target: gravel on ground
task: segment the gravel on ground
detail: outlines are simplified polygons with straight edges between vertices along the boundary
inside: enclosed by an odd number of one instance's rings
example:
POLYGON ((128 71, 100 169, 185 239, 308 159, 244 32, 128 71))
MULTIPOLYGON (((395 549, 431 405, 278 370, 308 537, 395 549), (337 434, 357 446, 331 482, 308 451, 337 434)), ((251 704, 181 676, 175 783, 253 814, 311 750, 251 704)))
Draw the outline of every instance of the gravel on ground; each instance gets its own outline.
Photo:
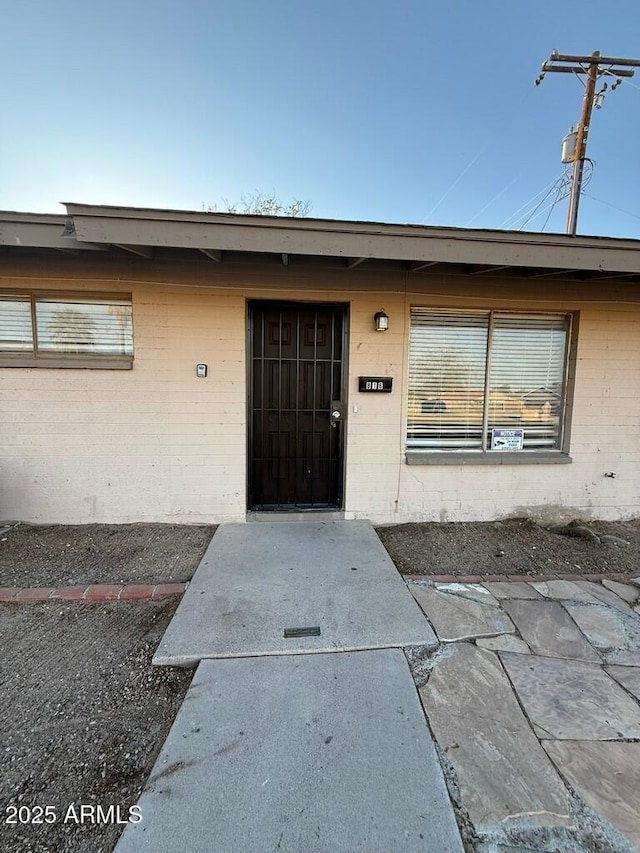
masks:
POLYGON ((600 574, 614 579, 640 574, 640 519, 622 522, 580 521, 557 527, 543 527, 528 519, 521 518, 490 522, 464 523, 416 523, 377 527, 377 533, 401 574, 448 575, 511 575, 552 576, 558 574, 600 574))
POLYGON ((0 680, 0 719, 2 723, 2 748, 0 752, 0 850, 16 853, 107 853, 112 850, 124 825, 120 821, 128 819, 192 679, 192 671, 152 668, 151 658, 179 600, 115 602, 105 604, 54 602, 43 604, 7 604, 0 606, 0 641, 3 656, 0 680))
MULTIPOLYGON (((152 601, 9 603, 0 605, 0 645, 3 653, 0 674, 0 717, 3 732, 0 754, 0 851, 27 853, 110 853, 130 814, 185 695, 193 674, 188 670, 152 667, 151 659, 180 600, 176 598, 152 601)), ((0 523, 0 586, 40 587, 95 583, 147 583, 187 581, 192 577, 216 528, 209 526, 151 524, 67 526, 0 523)))
POLYGON ((81 525, 41 525, 0 523, 0 587, 61 586, 97 583, 138 583, 185 582, 191 578, 216 529, 214 525, 183 525, 138 523, 122 525, 97 524, 81 525))

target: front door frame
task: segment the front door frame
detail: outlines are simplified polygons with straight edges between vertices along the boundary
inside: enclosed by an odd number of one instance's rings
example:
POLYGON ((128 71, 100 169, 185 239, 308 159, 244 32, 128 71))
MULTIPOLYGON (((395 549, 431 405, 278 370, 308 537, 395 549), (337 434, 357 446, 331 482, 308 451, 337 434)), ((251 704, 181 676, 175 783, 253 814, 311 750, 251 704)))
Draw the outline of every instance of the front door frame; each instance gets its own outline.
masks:
MULTIPOLYGON (((247 434, 246 451, 246 504, 248 512, 257 512, 253 497, 252 468, 253 430, 252 392, 253 350, 253 305, 258 304, 265 306, 280 306, 286 308, 296 308, 300 306, 322 309, 340 309, 342 314, 341 398, 344 403, 344 412, 348 412, 348 378, 349 310, 350 306, 349 302, 296 299, 259 298, 247 297, 245 314, 246 318, 246 341, 245 345, 246 363, 246 430, 247 434)), ((339 426, 339 457, 337 491, 338 499, 335 506, 310 508, 294 505, 283 505, 278 507, 259 509, 260 512, 329 512, 344 511, 347 445, 346 438, 348 417, 344 417, 343 421, 339 426)))

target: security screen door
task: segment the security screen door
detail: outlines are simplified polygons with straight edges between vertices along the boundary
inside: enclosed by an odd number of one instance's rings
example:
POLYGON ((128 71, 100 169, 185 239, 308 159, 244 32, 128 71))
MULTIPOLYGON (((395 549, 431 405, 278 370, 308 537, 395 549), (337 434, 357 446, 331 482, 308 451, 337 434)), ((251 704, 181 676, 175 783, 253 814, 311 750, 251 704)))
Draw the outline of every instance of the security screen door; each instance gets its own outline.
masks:
POLYGON ((284 510, 342 507, 342 467, 344 407, 339 405, 343 392, 344 306, 302 303, 254 301, 249 306, 250 332, 249 509, 284 510))

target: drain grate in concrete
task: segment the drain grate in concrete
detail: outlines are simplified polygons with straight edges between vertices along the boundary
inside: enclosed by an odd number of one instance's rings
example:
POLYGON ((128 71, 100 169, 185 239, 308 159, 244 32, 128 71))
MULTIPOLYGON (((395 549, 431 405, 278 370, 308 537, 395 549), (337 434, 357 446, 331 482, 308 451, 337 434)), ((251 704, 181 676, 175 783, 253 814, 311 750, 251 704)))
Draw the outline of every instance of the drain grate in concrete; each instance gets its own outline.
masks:
POLYGON ((321 636, 321 630, 319 626, 311 626, 309 627, 302 627, 284 628, 284 638, 295 638, 311 636, 321 636))

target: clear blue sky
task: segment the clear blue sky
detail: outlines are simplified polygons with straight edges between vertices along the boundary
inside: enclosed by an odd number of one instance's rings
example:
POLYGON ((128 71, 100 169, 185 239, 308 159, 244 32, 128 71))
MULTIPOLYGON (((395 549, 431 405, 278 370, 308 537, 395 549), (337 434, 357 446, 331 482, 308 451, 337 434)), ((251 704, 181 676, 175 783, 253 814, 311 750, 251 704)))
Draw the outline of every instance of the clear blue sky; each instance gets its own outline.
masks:
MULTIPOLYGON (((312 201, 311 216, 476 227, 521 227, 527 213, 562 173, 561 139, 580 114, 583 87, 573 75, 549 74, 539 89, 533 85, 541 64, 555 47, 562 53, 640 57, 640 6, 637 0, 563 0, 448 0, 93 0, 0 0, 2 31, 0 42, 3 88, 0 151, 0 209, 62 212, 61 201, 199 210, 259 190, 312 201)), ((579 233, 640 237, 640 69, 607 97, 601 110, 594 112, 588 153, 597 166, 581 203, 579 233)), ((550 196, 526 230, 564 231, 567 200, 557 203, 545 227, 550 196)))

